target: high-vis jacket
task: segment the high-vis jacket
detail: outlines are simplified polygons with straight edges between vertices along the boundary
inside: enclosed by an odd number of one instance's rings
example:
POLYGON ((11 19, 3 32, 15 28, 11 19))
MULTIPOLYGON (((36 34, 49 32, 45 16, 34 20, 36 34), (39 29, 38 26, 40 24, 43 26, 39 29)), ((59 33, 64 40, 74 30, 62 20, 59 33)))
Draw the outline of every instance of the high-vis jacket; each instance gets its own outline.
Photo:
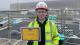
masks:
MULTIPOLYGON (((47 20, 45 26, 45 45, 58 45, 59 43, 59 39, 60 39, 58 35, 57 27, 56 27, 55 23, 51 22, 52 21, 47 20)), ((29 27, 36 27, 34 28, 39 27, 39 25, 37 21, 36 20, 32 22, 29 24, 29 27)), ((38 41, 33 41, 33 45, 38 45, 38 41)), ((26 45, 27 45, 27 44, 26 43, 26 45)))

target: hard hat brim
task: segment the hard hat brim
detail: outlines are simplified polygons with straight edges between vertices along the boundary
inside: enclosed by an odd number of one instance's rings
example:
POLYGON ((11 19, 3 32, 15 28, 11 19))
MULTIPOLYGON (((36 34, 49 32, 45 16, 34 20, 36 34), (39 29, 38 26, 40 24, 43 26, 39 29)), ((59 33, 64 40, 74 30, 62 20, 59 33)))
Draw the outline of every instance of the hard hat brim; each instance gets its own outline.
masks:
POLYGON ((48 11, 48 9, 46 8, 37 8, 34 10, 42 9, 48 11))

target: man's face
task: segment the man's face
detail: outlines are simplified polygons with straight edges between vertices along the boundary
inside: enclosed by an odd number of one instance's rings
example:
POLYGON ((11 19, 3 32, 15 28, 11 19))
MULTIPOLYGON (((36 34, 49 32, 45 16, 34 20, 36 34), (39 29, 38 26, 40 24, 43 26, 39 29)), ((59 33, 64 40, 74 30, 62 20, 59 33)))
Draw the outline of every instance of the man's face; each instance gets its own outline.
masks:
POLYGON ((39 10, 36 10, 37 17, 41 20, 45 19, 45 18, 47 15, 48 14, 46 10, 42 9, 37 9, 39 10))

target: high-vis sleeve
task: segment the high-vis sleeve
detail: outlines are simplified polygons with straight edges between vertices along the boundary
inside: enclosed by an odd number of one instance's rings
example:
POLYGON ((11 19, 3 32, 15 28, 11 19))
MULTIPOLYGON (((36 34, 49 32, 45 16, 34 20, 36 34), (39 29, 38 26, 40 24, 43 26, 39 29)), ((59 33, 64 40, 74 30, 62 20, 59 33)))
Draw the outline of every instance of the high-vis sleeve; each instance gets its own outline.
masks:
MULTIPOLYGON (((28 26, 28 27, 32 27, 32 22, 30 22, 28 26)), ((26 45, 29 45, 27 43, 29 42, 27 40, 26 45)))
POLYGON ((59 44, 60 37, 58 36, 58 32, 57 27, 55 23, 52 23, 52 27, 53 27, 52 31, 54 31, 52 33, 53 43, 57 45, 59 44))
POLYGON ((28 26, 28 27, 32 27, 32 22, 30 22, 28 26))

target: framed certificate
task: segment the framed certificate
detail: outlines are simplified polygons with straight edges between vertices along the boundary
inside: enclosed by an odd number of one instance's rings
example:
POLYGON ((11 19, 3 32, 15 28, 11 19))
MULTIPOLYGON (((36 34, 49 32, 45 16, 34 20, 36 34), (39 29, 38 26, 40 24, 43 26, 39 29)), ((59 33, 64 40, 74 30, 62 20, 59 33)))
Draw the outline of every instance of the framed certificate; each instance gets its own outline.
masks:
POLYGON ((40 41, 40 28, 30 28, 26 27, 22 27, 20 28, 21 32, 21 36, 22 40, 26 40, 27 41, 31 40, 36 41, 40 41))

